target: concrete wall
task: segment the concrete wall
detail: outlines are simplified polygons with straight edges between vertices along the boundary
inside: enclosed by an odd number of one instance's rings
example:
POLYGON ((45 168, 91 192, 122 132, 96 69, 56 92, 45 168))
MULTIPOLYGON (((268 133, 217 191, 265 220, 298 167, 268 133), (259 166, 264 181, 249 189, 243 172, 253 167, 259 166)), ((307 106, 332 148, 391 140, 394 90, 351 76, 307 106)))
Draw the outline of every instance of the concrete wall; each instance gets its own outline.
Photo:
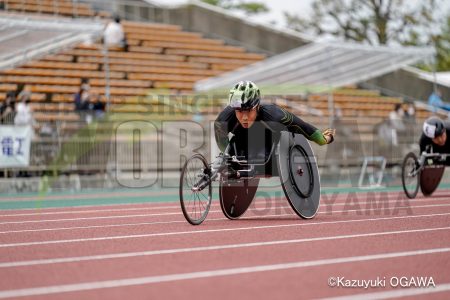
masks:
MULTIPOLYGON (((404 95, 411 98, 427 102, 429 96, 433 91, 433 83, 417 77, 417 75, 413 73, 400 69, 393 72, 367 81, 366 83, 392 91, 395 93, 404 95)), ((444 86, 438 85, 438 89, 442 92, 442 97, 444 101, 450 102, 450 88, 444 86)))

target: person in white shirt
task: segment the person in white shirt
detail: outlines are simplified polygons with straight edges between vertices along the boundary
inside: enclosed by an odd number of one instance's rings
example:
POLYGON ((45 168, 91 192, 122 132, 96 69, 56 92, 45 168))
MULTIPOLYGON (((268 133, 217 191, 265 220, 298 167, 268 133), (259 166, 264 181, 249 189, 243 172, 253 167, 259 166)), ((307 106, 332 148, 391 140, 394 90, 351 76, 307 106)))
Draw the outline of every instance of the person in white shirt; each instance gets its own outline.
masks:
POLYGON ((126 40, 124 31, 123 27, 121 23, 120 17, 116 16, 113 21, 108 24, 104 32, 104 41, 107 46, 117 46, 124 47, 126 52, 128 46, 126 40))

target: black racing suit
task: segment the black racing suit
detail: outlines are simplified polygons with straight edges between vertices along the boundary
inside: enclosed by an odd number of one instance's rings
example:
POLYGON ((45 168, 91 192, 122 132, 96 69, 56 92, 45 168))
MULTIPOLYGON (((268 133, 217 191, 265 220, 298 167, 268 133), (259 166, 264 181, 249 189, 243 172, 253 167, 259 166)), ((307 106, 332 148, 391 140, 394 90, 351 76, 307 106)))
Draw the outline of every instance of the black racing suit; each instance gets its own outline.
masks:
POLYGON ((219 148, 223 153, 228 143, 228 133, 231 132, 235 135, 234 140, 236 146, 237 154, 232 147, 230 155, 244 156, 249 159, 257 158, 255 159, 268 158, 273 144, 279 142, 280 131, 287 131, 304 135, 307 139, 315 142, 320 145, 326 144, 327 142, 321 131, 282 108, 274 104, 260 104, 259 110, 254 124, 249 128, 243 128, 236 117, 233 107, 226 107, 218 116, 214 124, 216 141, 219 148))

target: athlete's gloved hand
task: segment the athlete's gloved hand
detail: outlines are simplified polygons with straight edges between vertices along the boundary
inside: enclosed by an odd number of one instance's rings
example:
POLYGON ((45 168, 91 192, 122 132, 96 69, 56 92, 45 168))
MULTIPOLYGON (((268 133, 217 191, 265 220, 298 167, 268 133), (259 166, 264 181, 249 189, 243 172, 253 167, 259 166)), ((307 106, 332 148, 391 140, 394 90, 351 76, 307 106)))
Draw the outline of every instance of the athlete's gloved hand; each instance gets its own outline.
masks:
POLYGON ((334 141, 334 137, 336 130, 334 129, 329 128, 325 130, 322 133, 324 137, 327 141, 327 144, 329 144, 333 142, 334 141))

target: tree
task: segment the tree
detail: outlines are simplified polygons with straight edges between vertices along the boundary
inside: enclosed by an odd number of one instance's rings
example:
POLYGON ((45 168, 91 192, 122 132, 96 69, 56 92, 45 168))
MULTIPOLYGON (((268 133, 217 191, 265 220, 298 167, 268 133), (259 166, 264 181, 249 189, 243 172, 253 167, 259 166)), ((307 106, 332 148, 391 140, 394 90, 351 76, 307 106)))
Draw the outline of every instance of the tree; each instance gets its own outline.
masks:
POLYGON ((436 50, 439 70, 446 65, 448 69, 449 51, 449 28, 447 23, 447 34, 441 33, 443 18, 440 9, 448 7, 443 0, 406 1, 402 0, 315 0, 312 4, 312 13, 310 18, 304 18, 285 12, 286 22, 291 29, 317 35, 330 35, 340 37, 346 40, 350 40, 373 45, 387 45, 398 44, 406 46, 434 46, 436 50), (447 60, 447 63, 443 63, 442 59, 447 60), (447 35, 447 42, 444 41, 447 35))
POLYGON ((203 2, 226 9, 238 10, 243 11, 248 15, 253 15, 261 13, 264 13, 269 11, 268 7, 263 3, 254 1, 255 2, 249 2, 230 0, 202 0, 203 2))
POLYGON ((450 15, 446 18, 446 22, 442 30, 441 34, 435 37, 435 46, 437 54, 437 62, 436 71, 450 71, 450 15))
POLYGON ((342 37, 348 40, 352 40, 374 44, 387 44, 391 42, 397 42, 403 45, 429 42, 429 40, 423 40, 424 36, 421 32, 430 29, 431 25, 435 25, 437 21, 434 13, 437 7, 437 0, 433 0, 413 1, 418 4, 415 6, 411 5, 412 1, 396 0, 314 0, 312 7, 313 11, 310 19, 304 19, 292 14, 285 12, 286 19, 289 27, 296 30, 318 34, 329 34, 342 37))

